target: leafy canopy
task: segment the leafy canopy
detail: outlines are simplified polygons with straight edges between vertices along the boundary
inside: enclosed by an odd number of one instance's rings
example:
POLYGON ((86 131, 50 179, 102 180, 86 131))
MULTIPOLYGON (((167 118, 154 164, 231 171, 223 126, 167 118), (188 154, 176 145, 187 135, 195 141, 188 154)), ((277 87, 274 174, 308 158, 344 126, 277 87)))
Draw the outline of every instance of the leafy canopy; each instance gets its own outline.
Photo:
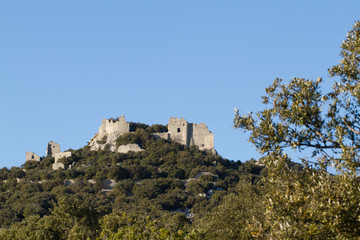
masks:
POLYGON ((263 156, 262 161, 268 168, 269 175, 266 179, 270 189, 266 202, 267 208, 266 217, 267 223, 262 234, 278 239, 291 238, 331 238, 344 239, 353 238, 360 235, 360 187, 358 179, 360 158, 360 61, 360 22, 357 20, 341 46, 341 62, 329 69, 330 76, 339 80, 333 82, 330 92, 323 93, 324 84, 329 84, 330 80, 324 81, 320 78, 315 81, 301 78, 293 78, 289 83, 285 83, 280 79, 276 79, 272 85, 266 89, 266 94, 263 98, 265 109, 254 114, 240 115, 239 110, 235 111, 234 127, 250 132, 250 140, 263 156), (288 149, 293 149, 295 153, 312 151, 303 161, 303 171, 296 170, 288 154, 288 149), (336 174, 335 176, 328 173, 329 167, 334 167, 336 174))

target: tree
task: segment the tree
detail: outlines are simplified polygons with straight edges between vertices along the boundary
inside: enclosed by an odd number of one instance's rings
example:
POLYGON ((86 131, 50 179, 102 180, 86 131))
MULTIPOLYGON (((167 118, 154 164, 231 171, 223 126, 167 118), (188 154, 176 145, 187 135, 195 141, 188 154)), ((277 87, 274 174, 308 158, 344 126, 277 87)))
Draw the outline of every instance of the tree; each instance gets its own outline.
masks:
POLYGON ((268 175, 265 180, 269 187, 269 192, 267 196, 265 217, 267 224, 263 226, 262 237, 281 239, 293 238, 298 239, 321 239, 326 238, 347 239, 360 237, 360 186, 358 178, 360 163, 360 36, 360 22, 356 21, 341 47, 341 62, 329 69, 330 77, 336 77, 341 80, 335 80, 329 93, 322 94, 323 82, 322 78, 315 81, 301 78, 293 78, 289 83, 285 83, 280 79, 276 79, 272 85, 266 89, 266 94, 263 98, 263 103, 267 106, 264 110, 257 112, 255 117, 252 113, 245 115, 240 115, 237 109, 235 113, 234 127, 250 132, 250 140, 263 156, 262 160, 268 170, 268 175), (305 155, 302 160, 302 169, 295 168, 290 156, 296 156, 300 154, 305 155), (334 169, 335 174, 328 173, 330 167, 334 169), (294 150, 295 154, 289 154, 288 148, 294 150))
POLYGON ((102 231, 98 239, 131 239, 135 240, 156 239, 170 239, 179 240, 184 239, 185 233, 181 230, 171 234, 169 230, 160 226, 157 221, 153 221, 148 217, 144 219, 136 217, 129 217, 124 213, 114 212, 103 217, 100 221, 102 231))
POLYGON ((254 217, 261 219, 264 211, 262 203, 264 190, 261 185, 253 185, 249 177, 243 177, 236 186, 235 191, 227 194, 226 195, 220 205, 212 209, 210 213, 208 214, 198 222, 195 222, 198 239, 250 239, 260 236, 257 228, 262 224, 259 222, 254 222, 254 217))

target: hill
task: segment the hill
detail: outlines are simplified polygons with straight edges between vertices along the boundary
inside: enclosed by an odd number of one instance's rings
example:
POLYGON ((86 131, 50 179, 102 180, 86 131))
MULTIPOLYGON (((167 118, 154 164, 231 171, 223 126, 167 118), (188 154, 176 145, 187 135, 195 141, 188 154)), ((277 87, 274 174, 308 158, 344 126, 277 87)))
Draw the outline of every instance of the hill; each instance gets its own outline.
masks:
POLYGON ((166 131, 167 126, 157 125, 150 126, 138 123, 129 123, 129 131, 121 134, 110 143, 103 137, 97 141, 98 146, 95 151, 92 143, 78 150, 69 149, 70 156, 57 159, 57 164, 62 164, 63 169, 53 168, 55 161, 54 154, 50 154, 38 161, 26 161, 21 167, 5 168, 0 170, 0 235, 21 238, 22 234, 38 234, 38 239, 98 238, 100 235, 114 233, 121 229, 119 221, 131 228, 135 226, 146 228, 152 224, 155 233, 161 229, 174 238, 177 233, 180 240, 200 226, 205 229, 203 222, 213 210, 228 200, 229 196, 245 186, 257 186, 262 168, 254 160, 244 163, 227 160, 205 149, 201 150, 195 145, 184 145, 172 140, 159 137, 153 133, 166 131), (142 151, 115 152, 110 146, 124 146, 135 143, 142 151), (116 222, 114 229, 106 230, 104 223, 105 219, 116 222), (156 224, 149 219, 157 220, 156 224))

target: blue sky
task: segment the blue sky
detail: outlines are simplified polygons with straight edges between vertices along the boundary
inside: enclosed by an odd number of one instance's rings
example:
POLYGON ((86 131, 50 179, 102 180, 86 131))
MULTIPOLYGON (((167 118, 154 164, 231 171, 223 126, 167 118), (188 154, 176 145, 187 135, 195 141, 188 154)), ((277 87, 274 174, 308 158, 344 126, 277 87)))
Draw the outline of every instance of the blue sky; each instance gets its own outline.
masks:
POLYGON ((314 79, 318 77, 328 78, 327 69, 339 61, 340 45, 354 21, 360 19, 360 1, 193 1, 148 1, 44 1, 0 1, 0 108, 1 112, 0 167, 19 166, 25 162, 25 151, 32 151, 41 156, 45 155, 45 147, 50 140, 58 142, 63 150, 70 148, 76 149, 85 146, 97 131, 103 118, 115 117, 125 114, 127 121, 166 124, 169 117, 176 116, 196 123, 205 122, 215 135, 215 147, 220 155, 228 159, 245 161, 259 156, 243 132, 232 128, 235 107, 244 113, 261 109, 261 96, 276 77, 287 79, 298 77, 314 79))

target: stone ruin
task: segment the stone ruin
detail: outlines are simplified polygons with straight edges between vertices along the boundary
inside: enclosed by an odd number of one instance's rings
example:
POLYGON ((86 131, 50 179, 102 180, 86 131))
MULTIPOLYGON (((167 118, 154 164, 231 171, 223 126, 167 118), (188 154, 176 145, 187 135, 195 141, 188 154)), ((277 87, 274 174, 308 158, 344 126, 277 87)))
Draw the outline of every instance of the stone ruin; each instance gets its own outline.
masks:
POLYGON ((71 155, 72 155, 70 151, 65 151, 67 152, 61 152, 55 153, 54 158, 54 164, 52 166, 53 170, 64 169, 65 169, 65 165, 64 164, 59 162, 60 159, 64 158, 71 157, 71 155))
POLYGON ((26 152, 26 161, 40 161, 40 156, 39 156, 32 152, 26 152))
MULTIPOLYGON (((154 133, 157 136, 167 140, 171 140, 187 146, 197 146, 201 150, 209 151, 216 155, 214 147, 214 134, 208 130, 207 125, 204 123, 197 124, 193 123, 188 123, 184 118, 170 117, 168 124, 168 132, 154 133)), ((99 128, 99 131, 89 142, 90 149, 94 151, 101 149, 105 149, 107 145, 111 151, 124 153, 129 151, 133 151, 135 152, 143 150, 136 144, 123 145, 116 148, 116 139, 123 134, 130 132, 130 124, 125 119, 124 115, 116 119, 103 119, 102 124, 99 128)))
POLYGON ((129 123, 126 122, 124 115, 116 119, 103 119, 101 125, 97 134, 90 140, 88 145, 91 147, 91 150, 96 151, 100 149, 104 150, 105 146, 109 146, 109 149, 114 152, 115 152, 116 144, 116 139, 120 136, 124 134, 129 132, 129 123))
POLYGON ((46 157, 50 156, 54 158, 56 153, 60 153, 61 152, 60 147, 61 146, 57 143, 52 141, 50 141, 47 146, 46 151, 46 157))
POLYGON ((195 124, 197 123, 188 123, 185 119, 181 118, 174 117, 170 117, 168 124, 168 132, 162 133, 154 133, 158 136, 167 140, 171 140, 180 143, 189 147, 194 145, 199 147, 200 150, 208 150, 215 153, 214 144, 214 134, 208 130, 206 123, 195 124))
MULTIPOLYGON (((216 151, 214 148, 214 134, 208 130, 207 126, 204 122, 199 124, 193 123, 188 123, 184 118, 170 117, 168 124, 168 132, 154 133, 155 136, 168 140, 171 140, 187 146, 197 146, 201 150, 209 151, 216 155, 216 151)), ((126 120, 124 115, 116 119, 103 119, 101 125, 97 134, 90 140, 88 144, 91 150, 96 151, 100 149, 104 150, 107 146, 112 152, 126 153, 130 151, 136 152, 143 151, 138 144, 131 144, 116 146, 116 140, 122 135, 130 132, 130 124, 126 120)), ((46 153, 46 157, 50 156, 54 158, 54 163, 52 166, 53 170, 65 169, 64 163, 58 162, 61 160, 59 159, 71 157, 71 152, 61 152, 59 143, 51 141, 47 144, 46 153)), ((26 161, 40 161, 41 159, 39 156, 32 152, 26 152, 26 161)))
MULTIPOLYGON (((53 157, 54 159, 54 163, 52 166, 53 170, 64 169, 66 169, 65 168, 64 164, 59 162, 60 159, 63 158, 71 157, 71 152, 67 151, 68 152, 61 152, 60 147, 61 146, 57 143, 52 141, 50 141, 47 146, 46 149, 46 157, 53 157)), ((32 152, 26 152, 26 161, 40 161, 41 159, 39 156, 32 152)))

